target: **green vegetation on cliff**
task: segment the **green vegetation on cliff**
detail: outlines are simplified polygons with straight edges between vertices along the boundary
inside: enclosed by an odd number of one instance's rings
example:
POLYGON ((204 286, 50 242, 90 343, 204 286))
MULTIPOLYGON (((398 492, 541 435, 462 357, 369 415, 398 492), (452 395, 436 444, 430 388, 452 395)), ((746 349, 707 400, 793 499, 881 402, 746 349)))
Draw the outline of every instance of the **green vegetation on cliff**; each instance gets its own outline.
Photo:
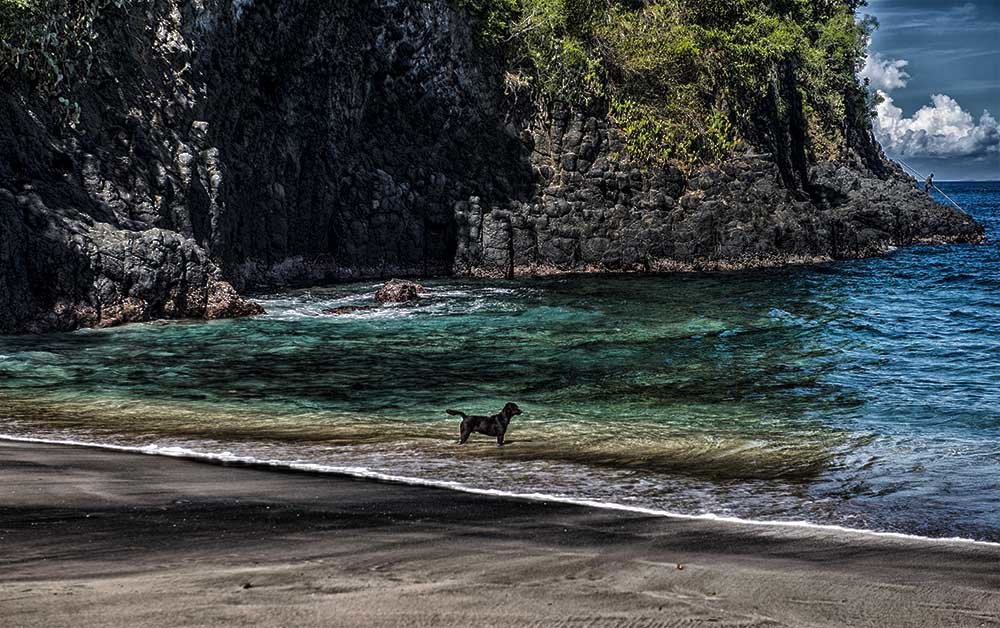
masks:
POLYGON ((85 79, 93 70, 98 36, 94 22, 107 11, 123 9, 129 0, 0 0, 0 78, 15 72, 19 79, 45 95, 55 100, 66 122, 73 126, 79 115, 79 109, 71 94, 73 84, 85 79))
MULTIPOLYGON (((580 108, 602 107, 624 132, 630 156, 646 163, 673 162, 687 166, 718 161, 740 146, 764 147, 780 140, 766 137, 777 125, 766 120, 802 127, 813 158, 834 158, 844 149, 852 129, 867 129, 872 102, 856 78, 873 24, 854 17, 861 0, 452 0, 476 16, 483 44, 500 52, 505 60, 510 89, 529 90, 546 101, 560 100, 580 108), (786 86, 794 84, 792 101, 786 86)), ((126 12, 131 0, 0 0, 0 75, 16 71, 19 82, 49 97, 71 126, 79 115, 72 89, 94 73, 100 42, 94 22, 109 11, 126 12)))
POLYGON ((501 48, 508 62, 508 79, 512 85, 529 86, 540 96, 586 107, 600 102, 624 131, 631 156, 650 162, 674 161, 689 165, 719 160, 743 142, 759 140, 759 116, 782 106, 774 96, 780 81, 793 81, 798 91, 811 150, 818 157, 834 157, 845 142, 849 127, 863 128, 869 123, 866 93, 856 79, 873 23, 854 19, 859 0, 457 0, 479 17, 481 36, 485 45, 501 48))

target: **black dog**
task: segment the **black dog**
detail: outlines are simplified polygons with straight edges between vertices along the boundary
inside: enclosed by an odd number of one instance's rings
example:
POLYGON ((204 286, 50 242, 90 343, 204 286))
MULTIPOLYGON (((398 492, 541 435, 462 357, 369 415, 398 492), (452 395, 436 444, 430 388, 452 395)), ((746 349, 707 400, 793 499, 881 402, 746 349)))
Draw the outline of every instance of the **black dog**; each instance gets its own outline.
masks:
POLYGON ((504 442, 504 436, 513 417, 523 413, 515 403, 508 402, 499 413, 489 416, 470 416, 460 411, 449 409, 445 411, 449 414, 462 417, 460 432, 460 444, 464 444, 470 436, 474 432, 496 437, 498 446, 502 446, 504 442))

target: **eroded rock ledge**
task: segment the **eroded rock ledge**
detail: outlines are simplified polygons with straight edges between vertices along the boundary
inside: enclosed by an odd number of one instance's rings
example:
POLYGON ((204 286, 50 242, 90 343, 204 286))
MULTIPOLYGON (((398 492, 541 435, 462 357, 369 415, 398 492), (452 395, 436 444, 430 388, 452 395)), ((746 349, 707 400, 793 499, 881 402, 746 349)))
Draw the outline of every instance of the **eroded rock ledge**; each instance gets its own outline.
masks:
POLYGON ((373 0, 363 3, 316 0, 137 0, 126 10, 109 10, 96 26, 102 31, 91 77, 67 94, 81 109, 75 129, 55 114, 56 104, 10 73, 0 76, 0 333, 70 329, 160 318, 240 316, 260 311, 235 290, 292 282, 455 273, 477 275, 734 268, 861 256, 916 242, 976 242, 983 230, 965 214, 933 202, 881 154, 870 133, 856 135, 836 162, 808 163, 785 121, 761 120, 763 144, 720 165, 692 173, 631 163, 615 125, 603 113, 534 102, 505 90, 502 64, 478 46, 470 17, 449 0, 373 0))
POLYGON ((125 230, 84 217, 68 218, 46 207, 38 196, 29 192, 16 198, 0 189, 0 261, 5 269, 0 287, 7 297, 0 301, 0 319, 8 322, 6 331, 32 332, 106 326, 162 318, 230 318, 262 313, 262 307, 238 295, 199 245, 171 231, 153 228, 139 231, 125 230), (25 217, 24 224, 17 224, 19 214, 25 217))
POLYGON ((931 200, 899 167, 884 158, 870 134, 856 139, 862 150, 852 148, 841 161, 814 164, 807 170, 805 189, 789 188, 771 154, 737 155, 719 166, 702 168, 689 176, 668 168, 651 171, 628 161, 620 133, 604 120, 559 110, 538 122, 525 143, 531 148, 531 164, 537 183, 527 199, 491 204, 477 196, 454 204, 459 233, 455 272, 479 276, 548 274, 568 272, 730 270, 880 255, 893 247, 922 243, 981 242, 982 228, 969 215, 931 200))

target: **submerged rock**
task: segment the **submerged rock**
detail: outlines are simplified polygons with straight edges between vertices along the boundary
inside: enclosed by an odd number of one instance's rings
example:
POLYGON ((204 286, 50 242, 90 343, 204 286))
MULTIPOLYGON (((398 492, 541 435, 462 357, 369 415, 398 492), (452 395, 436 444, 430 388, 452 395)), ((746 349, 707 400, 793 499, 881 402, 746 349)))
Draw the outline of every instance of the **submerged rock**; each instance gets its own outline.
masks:
POLYGON ((410 281, 391 279, 377 290, 374 297, 377 305, 351 305, 325 309, 321 313, 328 315, 343 315, 380 309, 383 305, 393 303, 403 303, 415 300, 424 289, 420 284, 410 281))
POLYGON ((380 304, 391 303, 401 303, 411 301, 417 299, 419 294, 424 291, 423 286, 411 281, 392 279, 376 291, 375 297, 376 302, 380 304))
POLYGON ((324 314, 331 315, 344 315, 358 312, 367 311, 378 309, 378 306, 341 306, 335 308, 325 309, 321 312, 324 314))

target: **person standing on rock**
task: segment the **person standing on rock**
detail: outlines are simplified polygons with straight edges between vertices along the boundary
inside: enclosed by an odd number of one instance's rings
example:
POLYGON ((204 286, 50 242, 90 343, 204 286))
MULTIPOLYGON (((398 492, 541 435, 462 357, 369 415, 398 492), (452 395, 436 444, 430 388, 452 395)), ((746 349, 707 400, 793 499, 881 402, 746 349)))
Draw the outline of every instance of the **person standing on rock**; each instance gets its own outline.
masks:
POLYGON ((934 174, 932 173, 925 179, 924 185, 925 193, 930 194, 933 187, 933 182, 934 174))

